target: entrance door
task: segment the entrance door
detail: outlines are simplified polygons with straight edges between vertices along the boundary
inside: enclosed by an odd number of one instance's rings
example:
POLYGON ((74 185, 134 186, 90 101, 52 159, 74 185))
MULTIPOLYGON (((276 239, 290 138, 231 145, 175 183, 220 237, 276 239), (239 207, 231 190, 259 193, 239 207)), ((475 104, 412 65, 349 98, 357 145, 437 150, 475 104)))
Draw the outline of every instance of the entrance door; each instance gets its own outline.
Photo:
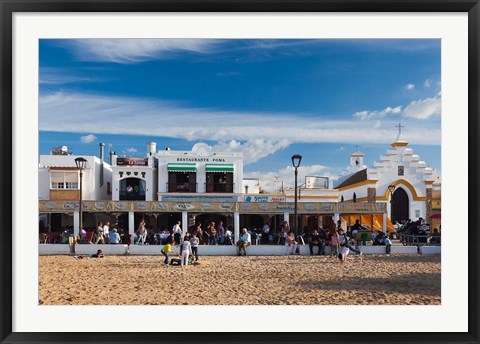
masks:
POLYGON ((396 220, 399 224, 402 220, 409 220, 409 199, 407 193, 401 188, 397 188, 394 192, 392 196, 391 203, 392 210, 391 211, 391 219, 394 224, 396 220))

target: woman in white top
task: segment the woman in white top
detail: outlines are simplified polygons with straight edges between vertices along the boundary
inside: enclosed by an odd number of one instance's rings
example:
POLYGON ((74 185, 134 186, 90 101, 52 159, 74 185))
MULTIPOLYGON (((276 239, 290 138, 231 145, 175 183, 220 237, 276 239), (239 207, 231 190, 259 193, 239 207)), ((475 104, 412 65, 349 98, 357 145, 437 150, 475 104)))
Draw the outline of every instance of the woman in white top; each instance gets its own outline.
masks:
POLYGON ((184 240, 182 244, 182 248, 181 265, 183 266, 187 266, 188 264, 188 260, 191 253, 191 244, 188 236, 185 236, 184 240))

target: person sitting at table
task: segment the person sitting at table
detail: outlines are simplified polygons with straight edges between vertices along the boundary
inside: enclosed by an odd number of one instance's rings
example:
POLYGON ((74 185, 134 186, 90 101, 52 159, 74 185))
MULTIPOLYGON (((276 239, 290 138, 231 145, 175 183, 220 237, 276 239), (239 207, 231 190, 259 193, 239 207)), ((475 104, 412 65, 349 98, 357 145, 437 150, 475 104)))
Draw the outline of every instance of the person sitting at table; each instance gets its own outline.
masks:
POLYGON ((110 244, 117 244, 121 243, 121 239, 119 234, 118 233, 117 228, 113 228, 113 232, 109 234, 109 240, 110 244))
POLYGON ((246 256, 246 251, 247 247, 251 244, 251 237, 246 228, 242 228, 242 234, 239 241, 236 243, 237 247, 237 252, 238 256, 241 256, 241 252, 243 249, 244 253, 244 256, 246 256))
MULTIPOLYGON (((310 254, 313 255, 313 248, 314 246, 318 246, 318 255, 324 254, 324 241, 321 237, 317 229, 313 229, 312 234, 309 236, 308 241, 309 242, 310 254)), ((322 232, 323 234, 323 229, 322 232)))

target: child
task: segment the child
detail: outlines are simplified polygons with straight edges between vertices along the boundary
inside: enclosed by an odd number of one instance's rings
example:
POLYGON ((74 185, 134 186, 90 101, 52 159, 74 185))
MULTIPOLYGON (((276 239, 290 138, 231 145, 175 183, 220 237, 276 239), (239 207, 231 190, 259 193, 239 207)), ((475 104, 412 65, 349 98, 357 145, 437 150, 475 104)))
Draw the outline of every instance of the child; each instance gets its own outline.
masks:
MULTIPOLYGON (((172 246, 174 243, 175 242, 173 238, 171 238, 169 242, 163 247, 161 251, 164 256, 165 256, 164 265, 167 266, 168 266, 168 253, 169 253, 173 252, 172 249, 172 246)), ((176 252, 173 253, 180 257, 180 255, 176 252)))
POLYGON ((335 256, 338 255, 339 251, 338 252, 339 244, 339 236, 337 231, 334 231, 331 237, 330 245, 331 249, 331 256, 335 256))
POLYGON ((182 244, 181 263, 182 266, 187 266, 188 264, 188 259, 190 255, 191 251, 191 244, 189 240, 189 236, 187 234, 184 238, 184 242, 182 244))
POLYGON ((391 247, 392 243, 389 237, 387 235, 384 240, 384 241, 386 245, 386 254, 390 254, 391 250, 391 247))
POLYGON ((195 261, 198 261, 198 246, 200 242, 199 238, 197 237, 197 233, 195 232, 192 233, 192 237, 190 240, 191 245, 192 255, 195 256, 195 261))
POLYGON ((341 249, 339 255, 338 253, 338 257, 342 263, 345 263, 350 250, 349 249, 348 247, 344 246, 341 249))

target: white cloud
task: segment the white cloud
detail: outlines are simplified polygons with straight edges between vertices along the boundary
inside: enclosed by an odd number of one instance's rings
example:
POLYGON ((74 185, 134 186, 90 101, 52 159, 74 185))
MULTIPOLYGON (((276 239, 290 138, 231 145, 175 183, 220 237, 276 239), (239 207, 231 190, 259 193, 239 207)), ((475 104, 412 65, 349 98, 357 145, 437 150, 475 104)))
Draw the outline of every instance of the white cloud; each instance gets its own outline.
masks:
POLYGON ((79 76, 72 74, 71 70, 64 68, 40 67, 39 84, 50 85, 57 85, 77 83, 87 83, 104 81, 106 79, 101 79, 97 77, 93 78, 91 77, 79 76))
POLYGON ((433 82, 429 79, 428 79, 426 80, 425 80, 423 85, 424 85, 425 88, 430 88, 432 83, 433 82))
POLYGON ((98 139, 97 138, 95 135, 91 134, 83 136, 80 137, 80 141, 83 143, 91 143, 98 139))
MULTIPOLYGON (((194 141, 206 140, 219 142, 217 147, 240 151, 242 148, 246 155, 246 162, 254 162, 293 143, 324 143, 357 144, 360 136, 364 143, 379 144, 389 144, 398 118, 382 120, 382 127, 387 129, 372 128, 371 121, 335 120, 327 120, 323 117, 309 116, 287 113, 240 112, 184 107, 175 103, 138 98, 126 98, 74 93, 63 93, 59 92, 40 96, 40 130, 45 131, 102 134, 156 136, 183 139, 194 141)), ((440 129, 431 129, 427 123, 416 123, 416 127, 409 127, 407 139, 418 144, 435 145, 440 144, 440 129), (429 135, 425 135, 425 130, 429 130, 429 135)), ((393 108, 389 107, 382 112, 396 114, 401 107, 393 108)))
POLYGON ((125 151, 129 153, 134 154, 138 152, 138 150, 132 147, 130 148, 126 148, 125 151))
POLYGON ((377 120, 373 126, 374 129, 376 129, 380 128, 381 124, 381 121, 379 120, 377 120))
POLYGON ((357 112, 352 116, 361 120, 374 119, 382 118, 386 116, 391 114, 395 115, 401 113, 401 106, 398 106, 393 108, 389 106, 388 107, 382 110, 378 111, 365 111, 357 112))
POLYGON ((339 147, 334 150, 337 152, 345 151, 343 150, 346 149, 342 146, 339 147))
MULTIPOLYGON (((281 187, 283 182, 284 188, 290 188, 294 187, 294 168, 289 165, 277 171, 265 173, 263 172, 248 172, 244 173, 244 178, 258 178, 262 189, 268 192, 277 192, 281 187), (275 177, 278 177, 278 183, 275 182, 275 177)), ((304 184, 305 180, 305 176, 317 176, 328 177, 332 180, 336 180, 338 177, 338 173, 326 166, 322 165, 311 165, 309 166, 300 166, 298 169, 298 185, 304 184)))
POLYGON ((406 118, 411 118, 423 120, 427 119, 435 115, 440 115, 441 111, 441 99, 438 95, 437 97, 429 98, 418 100, 412 102, 404 109, 403 114, 406 118))
POLYGON ((173 52, 184 52, 205 53, 210 51, 218 42, 213 39, 80 39, 78 40, 73 40, 69 43, 73 48, 77 58, 84 61, 105 62, 109 62, 125 64, 138 63, 143 61, 155 59, 164 57, 173 52))
POLYGON ((410 83, 405 86, 403 87, 407 90, 410 91, 414 89, 415 87, 415 85, 410 83))
POLYGON ((243 152, 244 162, 246 164, 252 163, 272 154, 279 150, 283 149, 289 146, 288 140, 284 139, 277 140, 269 139, 253 139, 242 143, 235 140, 232 140, 228 142, 220 142, 212 148, 215 150, 234 152, 243 152))

